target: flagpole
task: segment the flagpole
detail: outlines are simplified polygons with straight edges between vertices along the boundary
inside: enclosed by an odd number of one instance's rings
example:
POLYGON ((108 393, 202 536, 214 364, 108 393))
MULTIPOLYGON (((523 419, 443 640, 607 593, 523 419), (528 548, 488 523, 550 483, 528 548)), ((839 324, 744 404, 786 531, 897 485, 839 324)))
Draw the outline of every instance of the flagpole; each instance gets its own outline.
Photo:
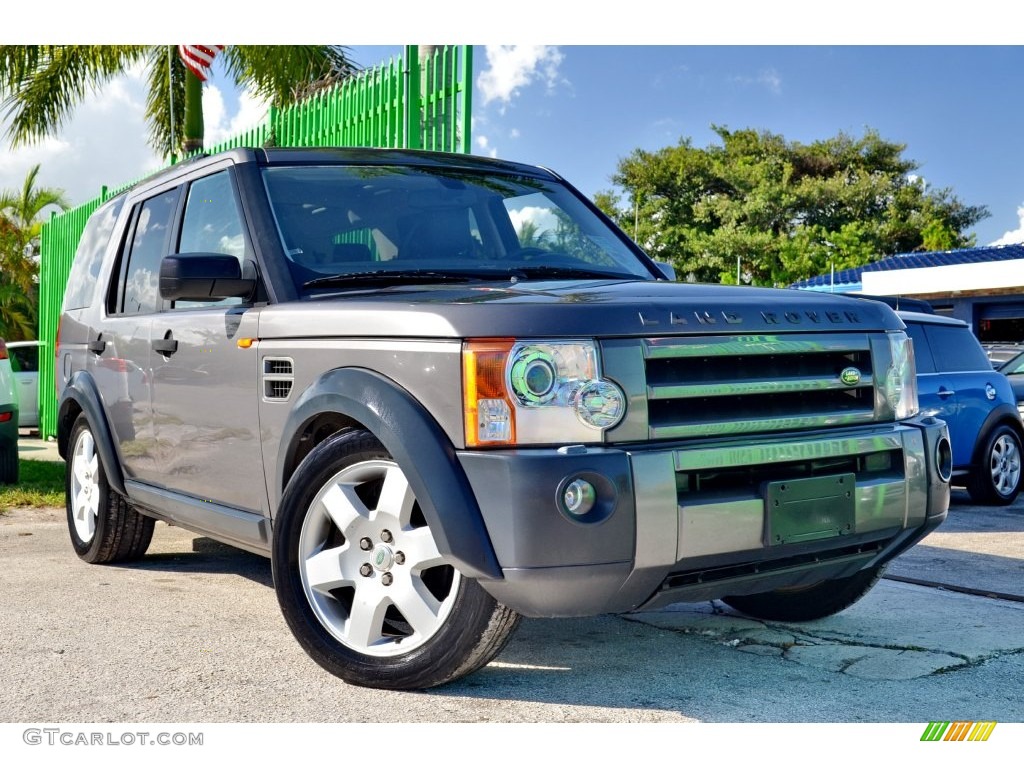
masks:
POLYGON ((168 69, 168 79, 170 112, 170 163, 175 165, 176 159, 174 149, 175 145, 174 124, 174 107, 173 84, 172 70, 174 54, 174 46, 169 46, 168 69))

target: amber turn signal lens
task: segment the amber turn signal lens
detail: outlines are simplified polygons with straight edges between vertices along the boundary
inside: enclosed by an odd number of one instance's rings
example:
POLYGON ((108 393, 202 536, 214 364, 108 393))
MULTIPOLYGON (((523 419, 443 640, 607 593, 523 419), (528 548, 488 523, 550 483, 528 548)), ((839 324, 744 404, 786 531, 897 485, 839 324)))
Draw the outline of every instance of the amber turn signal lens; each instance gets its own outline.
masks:
POLYGON ((467 446, 496 445, 509 445, 515 443, 515 431, 514 412, 505 385, 505 373, 509 353, 514 343, 512 339, 467 340, 463 347, 463 371, 464 421, 467 446))

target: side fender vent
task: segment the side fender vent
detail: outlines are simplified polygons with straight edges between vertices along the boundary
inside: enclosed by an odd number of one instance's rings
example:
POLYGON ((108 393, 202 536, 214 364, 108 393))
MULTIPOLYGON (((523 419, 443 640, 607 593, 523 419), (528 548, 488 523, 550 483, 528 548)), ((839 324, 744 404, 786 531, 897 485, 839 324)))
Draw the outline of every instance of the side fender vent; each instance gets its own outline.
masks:
POLYGON ((294 382, 294 361, 289 358, 272 358, 268 357, 263 359, 263 381, 264 399, 268 401, 285 401, 289 398, 294 382))

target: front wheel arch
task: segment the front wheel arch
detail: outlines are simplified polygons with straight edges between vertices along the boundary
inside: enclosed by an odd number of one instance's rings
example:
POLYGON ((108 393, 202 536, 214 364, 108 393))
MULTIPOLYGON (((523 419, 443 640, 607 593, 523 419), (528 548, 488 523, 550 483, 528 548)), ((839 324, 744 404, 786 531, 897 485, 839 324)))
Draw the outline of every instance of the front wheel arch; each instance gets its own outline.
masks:
MULTIPOLYGON (((285 478, 294 476, 308 458, 295 462, 301 451, 302 437, 311 425, 328 415, 346 428, 365 429, 377 438, 404 471, 430 525, 435 532, 441 552, 450 558, 463 574, 471 578, 502 579, 502 573, 474 494, 450 440, 433 417, 410 393, 395 382, 373 371, 360 368, 340 368, 325 373, 299 396, 283 429, 280 444, 287 447, 281 451, 278 461, 275 490, 285 488, 285 478)), ((271 500, 275 510, 281 500, 280 496, 271 500)))

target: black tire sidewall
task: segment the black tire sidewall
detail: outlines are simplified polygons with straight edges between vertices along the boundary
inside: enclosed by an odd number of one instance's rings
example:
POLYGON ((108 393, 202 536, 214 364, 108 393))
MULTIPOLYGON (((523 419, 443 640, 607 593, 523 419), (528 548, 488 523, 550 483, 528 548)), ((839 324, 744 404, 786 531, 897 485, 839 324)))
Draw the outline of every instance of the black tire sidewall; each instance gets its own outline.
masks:
POLYGON ((15 444, 0 455, 0 484, 5 484, 14 485, 18 483, 19 477, 19 457, 17 445, 15 444))
POLYGON ((298 467, 287 486, 275 520, 272 548, 272 565, 275 589, 282 612, 291 630, 304 649, 319 665, 350 683, 370 687, 401 689, 425 688, 451 680, 465 665, 467 657, 478 642, 495 610, 496 602, 474 581, 461 576, 455 600, 447 619, 432 637, 406 654, 384 657, 363 654, 339 642, 320 622, 309 603, 302 585, 298 560, 299 538, 304 520, 316 496, 326 483, 341 470, 356 463, 372 460, 394 460, 374 436, 364 430, 354 430, 332 436, 315 448, 298 467))

